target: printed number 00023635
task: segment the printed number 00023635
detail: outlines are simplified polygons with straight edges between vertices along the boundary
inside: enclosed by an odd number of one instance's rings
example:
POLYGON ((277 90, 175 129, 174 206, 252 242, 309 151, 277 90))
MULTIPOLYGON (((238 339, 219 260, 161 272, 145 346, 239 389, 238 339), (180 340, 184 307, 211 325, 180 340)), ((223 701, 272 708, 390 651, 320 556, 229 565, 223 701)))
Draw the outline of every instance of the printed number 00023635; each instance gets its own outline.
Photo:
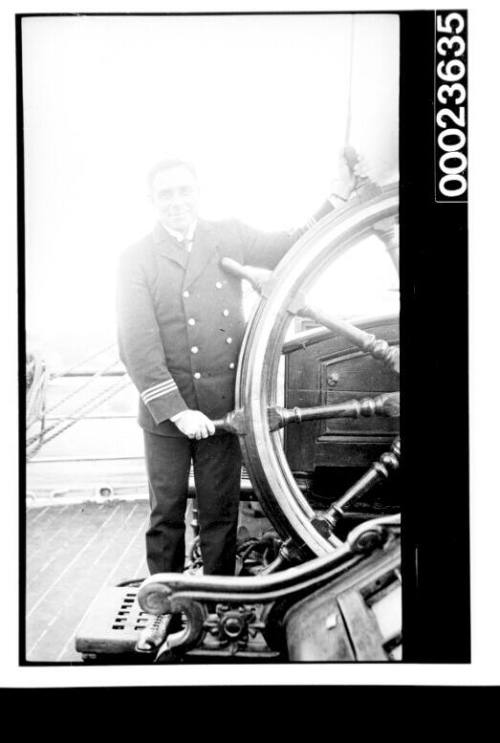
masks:
POLYGON ((436 129, 437 197, 449 201, 463 199, 467 189, 467 180, 466 176, 467 164, 466 146, 467 142, 466 125, 466 59, 465 20, 462 13, 453 12, 445 15, 436 14, 436 122, 438 129, 436 129))

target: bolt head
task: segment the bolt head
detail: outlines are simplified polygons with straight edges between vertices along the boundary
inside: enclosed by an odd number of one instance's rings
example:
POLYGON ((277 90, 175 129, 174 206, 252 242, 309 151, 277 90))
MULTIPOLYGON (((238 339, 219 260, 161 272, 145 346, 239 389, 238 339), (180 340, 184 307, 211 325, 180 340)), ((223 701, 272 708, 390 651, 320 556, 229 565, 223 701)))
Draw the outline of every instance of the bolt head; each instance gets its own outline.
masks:
POLYGON ((327 380, 328 387, 332 387, 336 386, 339 380, 339 374, 335 372, 333 372, 329 374, 328 373, 327 380))

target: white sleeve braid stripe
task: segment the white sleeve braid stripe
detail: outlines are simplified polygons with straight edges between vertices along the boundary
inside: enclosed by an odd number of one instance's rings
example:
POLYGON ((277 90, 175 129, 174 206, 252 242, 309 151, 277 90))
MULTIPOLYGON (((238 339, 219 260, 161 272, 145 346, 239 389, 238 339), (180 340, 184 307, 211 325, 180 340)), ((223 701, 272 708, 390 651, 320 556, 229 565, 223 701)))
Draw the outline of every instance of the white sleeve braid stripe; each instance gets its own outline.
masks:
POLYGON ((159 390, 147 396, 142 396, 143 402, 148 403, 157 398, 163 396, 165 396, 173 392, 177 391, 177 387, 175 384, 168 387, 159 390))
POLYGON ((147 405, 148 404, 154 400, 163 396, 166 396, 173 393, 177 391, 177 387, 173 387, 173 388, 163 391, 156 393, 144 401, 147 405))
POLYGON ((146 401, 151 397, 153 396, 158 392, 162 392, 166 389, 168 389, 170 385, 166 382, 159 386, 154 388, 156 389, 152 390, 148 390, 141 393, 141 396, 145 402, 146 401))
POLYGON ((174 391, 178 389, 174 381, 169 381, 151 391, 143 392, 141 396, 144 402, 147 403, 154 399, 163 395, 169 394, 174 391))
POLYGON ((149 389, 144 390, 141 394, 143 398, 147 398, 159 392, 164 390, 164 389, 176 386, 174 380, 168 380, 149 389))
POLYGON ((151 387, 144 390, 141 394, 144 395, 149 395, 149 393, 153 392, 165 386, 166 384, 173 383, 173 379, 169 379, 155 385, 151 386, 151 387))

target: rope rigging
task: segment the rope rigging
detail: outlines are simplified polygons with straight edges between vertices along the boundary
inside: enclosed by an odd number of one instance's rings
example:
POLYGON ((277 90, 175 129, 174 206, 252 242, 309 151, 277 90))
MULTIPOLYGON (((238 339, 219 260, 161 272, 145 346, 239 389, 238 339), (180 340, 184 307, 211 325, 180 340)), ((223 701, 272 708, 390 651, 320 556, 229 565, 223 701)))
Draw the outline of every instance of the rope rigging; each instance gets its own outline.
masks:
POLYGON ((32 458, 39 450, 43 446, 83 419, 91 412, 120 392, 132 383, 127 375, 125 378, 121 378, 116 382, 100 392, 75 410, 71 414, 72 418, 64 423, 62 419, 43 431, 32 436, 27 440, 26 445, 28 448, 34 444, 38 444, 34 450, 29 453, 28 459, 32 458))
POLYGON ((350 19, 349 65, 348 66, 348 85, 347 108, 344 137, 343 152, 343 156, 348 167, 354 177, 354 182, 353 191, 357 193, 362 186, 366 186, 369 180, 367 176, 363 176, 355 170, 360 163, 360 158, 358 153, 351 143, 352 123, 353 89, 354 54, 355 38, 355 14, 351 14, 350 19))
MULTIPOLYGON (((119 361, 117 358, 110 364, 99 371, 94 373, 84 384, 69 393, 58 401, 50 408, 46 412, 46 414, 50 414, 70 399, 74 397, 89 386, 95 381, 99 379, 106 373, 118 365, 119 361)), ((57 377, 60 378, 62 374, 57 377)))
MULTIPOLYGON (((88 388, 96 381, 100 379, 108 372, 121 362, 116 357, 112 362, 93 374, 84 384, 79 386, 66 395, 46 410, 42 399, 41 412, 41 430, 27 438, 26 446, 29 451, 27 458, 31 459, 40 449, 44 445, 58 436, 83 419, 90 413, 131 384, 129 377, 125 374, 113 384, 98 392, 78 406, 65 416, 63 416, 50 426, 46 428, 45 423, 46 416, 80 393, 88 388)), ((112 343, 72 365, 64 371, 50 376, 50 381, 63 378, 90 361, 94 360, 115 347, 116 343, 112 343)), ((33 424, 32 419, 27 419, 27 429, 31 428, 33 424)), ((46 391, 40 389, 41 393, 46 391)))
POLYGON ((352 111, 352 89, 353 69, 354 47, 354 39, 355 17, 352 13, 350 21, 350 42, 349 63, 348 84, 348 88, 347 111, 344 144, 344 152, 346 155, 346 152, 350 146, 352 111))
POLYGON ((51 375, 51 379, 55 379, 66 376, 73 372, 80 367, 92 360, 97 358, 106 352, 112 349, 116 346, 115 341, 87 357, 79 361, 61 372, 55 373, 51 375))
POLYGON ((351 14, 350 21, 350 44, 349 51, 348 84, 347 111, 344 137, 343 156, 348 167, 354 177, 353 193, 366 199, 379 195, 382 189, 378 183, 373 180, 370 176, 361 172, 367 169, 363 159, 359 154, 351 142, 352 130, 352 123, 354 62, 355 34, 355 14, 351 14))

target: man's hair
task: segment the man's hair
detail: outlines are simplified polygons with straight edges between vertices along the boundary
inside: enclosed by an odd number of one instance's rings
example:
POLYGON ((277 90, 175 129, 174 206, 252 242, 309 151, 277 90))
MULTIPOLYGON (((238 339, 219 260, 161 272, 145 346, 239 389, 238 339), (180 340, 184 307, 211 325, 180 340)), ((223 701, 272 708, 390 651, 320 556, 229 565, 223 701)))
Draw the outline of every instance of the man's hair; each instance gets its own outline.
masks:
POLYGON ((156 163, 151 169, 148 174, 148 182, 149 190, 152 191, 154 180, 157 175, 161 172, 180 167, 183 167, 189 170, 196 179, 197 177, 196 169, 193 164, 189 161, 178 158, 167 158, 169 159, 164 159, 156 163))

